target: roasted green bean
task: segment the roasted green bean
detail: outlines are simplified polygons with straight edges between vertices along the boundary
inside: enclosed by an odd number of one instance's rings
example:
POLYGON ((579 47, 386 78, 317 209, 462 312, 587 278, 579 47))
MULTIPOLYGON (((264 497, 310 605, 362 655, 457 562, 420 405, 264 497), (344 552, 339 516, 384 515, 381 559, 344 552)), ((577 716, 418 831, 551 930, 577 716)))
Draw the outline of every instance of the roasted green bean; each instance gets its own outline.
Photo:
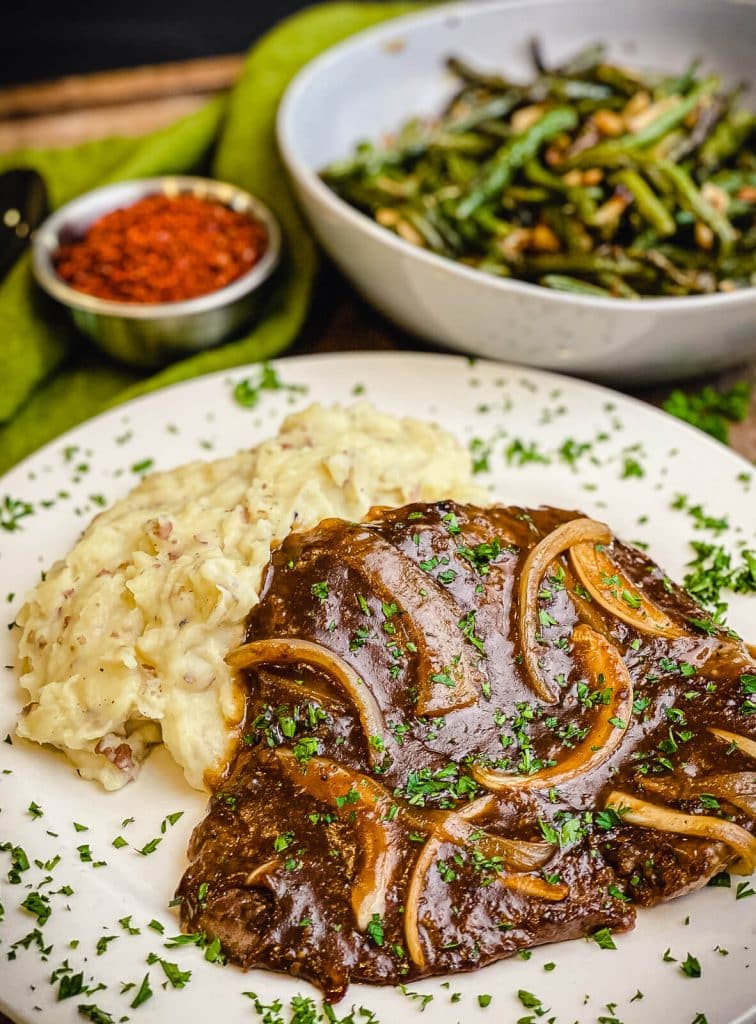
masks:
POLYGON ((556 64, 549 64, 537 40, 530 45, 536 73, 531 81, 520 83, 453 57, 446 63, 461 84, 437 118, 412 118, 382 144, 362 142, 351 157, 323 170, 323 180, 339 195, 409 243, 497 276, 518 278, 571 293, 628 299, 707 293, 756 284, 756 114, 739 108, 740 89, 725 90, 716 74, 702 74, 696 61, 680 74, 652 74, 610 64, 600 43, 556 64))

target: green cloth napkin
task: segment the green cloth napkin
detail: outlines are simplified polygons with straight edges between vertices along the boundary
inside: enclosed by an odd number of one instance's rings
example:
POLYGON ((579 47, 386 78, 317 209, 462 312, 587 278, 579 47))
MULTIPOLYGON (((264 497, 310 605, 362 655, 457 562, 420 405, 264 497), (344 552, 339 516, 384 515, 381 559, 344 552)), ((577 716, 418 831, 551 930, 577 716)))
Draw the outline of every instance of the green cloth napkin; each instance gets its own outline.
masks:
POLYGON ((58 150, 23 150, 0 157, 0 168, 35 167, 44 175, 53 208, 96 186, 119 180, 166 173, 206 172, 247 189, 265 201, 279 217, 285 236, 287 257, 261 317, 246 335, 171 365, 149 377, 109 360, 73 329, 64 310, 41 294, 33 282, 28 253, 13 269, 0 287, 0 472, 63 431, 115 403, 189 377, 274 356, 294 340, 306 317, 317 268, 317 249, 294 204, 276 148, 274 129, 276 109, 287 84, 300 68, 321 51, 357 31, 423 5, 404 2, 326 3, 309 9, 282 22, 252 47, 238 82, 228 98, 217 100, 169 127, 137 139, 112 138, 58 150))

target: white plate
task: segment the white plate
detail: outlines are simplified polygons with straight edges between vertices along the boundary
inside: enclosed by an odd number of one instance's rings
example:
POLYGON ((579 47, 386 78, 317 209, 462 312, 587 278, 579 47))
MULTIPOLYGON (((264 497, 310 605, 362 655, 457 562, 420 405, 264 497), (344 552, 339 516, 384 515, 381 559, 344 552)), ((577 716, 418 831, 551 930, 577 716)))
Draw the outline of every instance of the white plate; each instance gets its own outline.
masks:
MULTIPOLYGON (((284 414, 313 400, 349 402, 360 392, 387 412, 437 419, 464 441, 496 439, 488 472, 479 477, 501 501, 579 507, 608 521, 625 539, 647 541, 652 555, 680 580, 692 539, 709 539, 684 512, 669 507, 677 493, 685 493, 714 515, 727 515, 730 525, 722 540, 734 551, 743 542, 754 547, 754 501, 748 464, 706 436, 640 403, 583 382, 491 363, 472 364, 460 358, 390 353, 288 359, 277 365, 284 384, 305 384, 308 391, 264 391, 257 409, 243 409, 231 399, 232 383, 260 372, 252 367, 206 377, 148 396, 84 424, 17 467, 0 482, 0 502, 8 495, 36 506, 13 533, 0 530, 0 598, 9 622, 42 570, 71 546, 103 495, 109 502, 125 494, 138 477, 132 468, 150 457, 161 470, 192 459, 224 456, 273 434, 284 414), (518 440, 552 459, 508 465, 504 451, 518 440), (554 454, 567 438, 593 444, 574 468, 554 454), (622 475, 633 463, 643 475, 622 475)), ((19 885, 6 884, 10 853, 0 853, 0 899, 6 911, 0 926, 0 1007, 21 1021, 75 1021, 78 1004, 97 1004, 117 1021, 253 1022, 256 1014, 243 991, 254 990, 266 1002, 317 993, 306 984, 266 972, 242 973, 206 963, 196 947, 164 950, 165 937, 178 933, 177 915, 166 907, 182 872, 190 830, 203 814, 205 798, 191 791, 163 754, 153 756, 137 781, 113 795, 77 778, 62 756, 17 742, 0 745, 0 786, 0 841, 22 846, 33 864, 19 885), (60 855, 47 887, 53 913, 42 929, 46 957, 33 941, 9 963, 10 945, 33 931, 37 921, 18 905, 48 872, 41 864, 60 855), (58 1002, 50 974, 64 962, 107 989, 58 1002), (162 990, 162 967, 144 963, 151 951, 193 973, 187 988, 162 990), (134 1011, 129 1005, 137 989, 121 995, 121 983, 140 982, 149 971, 154 996, 134 1011), (184 813, 149 857, 134 852, 160 833, 161 820, 180 809, 184 813), (85 843, 103 868, 81 861, 77 848, 85 843), (130 936, 118 922, 128 915, 141 934, 130 936), (116 936, 98 957, 95 943, 104 936, 116 936), (130 845, 114 849, 111 841, 122 834, 130 845), (33 800, 44 814, 36 819, 27 811, 33 800), (164 926, 165 936, 147 926, 153 918, 164 926)), ((754 959, 756 898, 736 900, 733 889, 712 888, 639 915, 637 930, 616 937, 617 951, 606 951, 585 940, 536 949, 528 962, 516 958, 467 975, 415 984, 411 990, 434 995, 423 1019, 445 1024, 463 1021, 513 1022, 529 1014, 517 998, 518 989, 535 993, 561 1024, 591 1024, 603 1018, 617 1021, 689 1024, 702 1012, 709 1024, 751 1024, 756 1018, 754 959), (689 952, 701 961, 702 978, 687 978, 679 966, 689 952), (487 1009, 478 1006, 479 993, 493 995, 487 1009)), ((395 991, 354 985, 339 1012, 342 1017, 352 1003, 371 1008, 382 1023, 413 1019, 422 1004, 395 991)), ((22 699, 15 682, 10 631, 1 629, 0 737, 11 731, 22 699)), ((732 598, 729 623, 755 640, 753 598, 732 598)))

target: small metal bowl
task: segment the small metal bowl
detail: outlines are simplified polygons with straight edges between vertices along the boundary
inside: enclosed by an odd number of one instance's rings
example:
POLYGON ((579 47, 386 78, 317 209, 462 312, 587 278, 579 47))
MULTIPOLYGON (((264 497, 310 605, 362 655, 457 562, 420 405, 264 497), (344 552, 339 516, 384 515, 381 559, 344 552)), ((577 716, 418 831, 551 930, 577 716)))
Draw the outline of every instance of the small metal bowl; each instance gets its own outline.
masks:
POLYGON ((36 232, 33 243, 33 269, 38 283, 46 292, 69 309, 76 325, 104 351, 120 361, 139 367, 160 366, 184 355, 214 346, 244 324, 259 310, 262 288, 277 266, 281 251, 281 232, 275 216, 260 200, 231 184, 193 176, 164 176, 117 183, 88 192, 62 207, 45 221, 36 232), (267 246, 260 260, 246 273, 222 289, 191 299, 169 303, 149 304, 109 301, 76 290, 63 281, 56 272, 53 258, 60 245, 82 237, 92 223, 113 210, 131 205, 149 195, 160 194, 175 196, 184 193, 219 202, 238 212, 246 213, 266 227, 267 246))

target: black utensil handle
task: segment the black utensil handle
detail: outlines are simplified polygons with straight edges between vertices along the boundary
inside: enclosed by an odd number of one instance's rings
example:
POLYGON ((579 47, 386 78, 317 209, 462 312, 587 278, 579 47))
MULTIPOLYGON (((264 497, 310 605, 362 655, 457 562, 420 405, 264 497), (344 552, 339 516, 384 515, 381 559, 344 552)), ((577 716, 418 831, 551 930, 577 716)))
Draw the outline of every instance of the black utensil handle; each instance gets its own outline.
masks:
POLYGON ((43 179, 39 173, 33 169, 19 168, 0 174, 0 281, 4 278, 30 243, 33 231, 40 225, 47 215, 48 209, 47 189, 43 179))

